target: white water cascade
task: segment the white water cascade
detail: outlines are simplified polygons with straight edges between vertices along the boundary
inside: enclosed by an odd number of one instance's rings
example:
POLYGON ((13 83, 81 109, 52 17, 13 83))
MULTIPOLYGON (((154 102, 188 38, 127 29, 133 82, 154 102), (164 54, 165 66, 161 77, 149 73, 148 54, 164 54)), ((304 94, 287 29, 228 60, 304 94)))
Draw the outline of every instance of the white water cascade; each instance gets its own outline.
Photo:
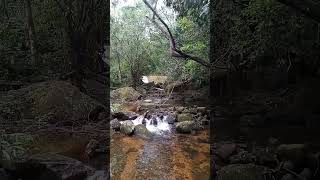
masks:
MULTIPOLYGON (((158 134, 161 134, 165 132, 170 131, 170 127, 167 121, 167 116, 163 116, 162 120, 161 118, 157 116, 154 116, 149 119, 145 118, 145 121, 146 127, 150 132, 158 134), (155 119, 157 123, 156 124, 152 122, 153 117, 155 119)), ((139 116, 134 120, 131 121, 135 124, 133 125, 143 124, 143 120, 144 118, 143 116, 139 116)))

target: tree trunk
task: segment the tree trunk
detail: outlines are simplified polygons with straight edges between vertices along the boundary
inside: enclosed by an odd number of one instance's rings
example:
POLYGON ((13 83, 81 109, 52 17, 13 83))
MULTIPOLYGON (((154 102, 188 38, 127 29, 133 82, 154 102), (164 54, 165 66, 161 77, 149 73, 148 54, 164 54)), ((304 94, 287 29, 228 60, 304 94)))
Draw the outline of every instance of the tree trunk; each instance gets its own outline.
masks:
POLYGON ((39 60, 36 46, 36 36, 34 24, 32 12, 31 0, 25 0, 26 4, 26 9, 25 7, 26 12, 27 20, 28 29, 29 39, 31 55, 31 63, 32 65, 36 65, 40 63, 40 62, 37 61, 39 60))

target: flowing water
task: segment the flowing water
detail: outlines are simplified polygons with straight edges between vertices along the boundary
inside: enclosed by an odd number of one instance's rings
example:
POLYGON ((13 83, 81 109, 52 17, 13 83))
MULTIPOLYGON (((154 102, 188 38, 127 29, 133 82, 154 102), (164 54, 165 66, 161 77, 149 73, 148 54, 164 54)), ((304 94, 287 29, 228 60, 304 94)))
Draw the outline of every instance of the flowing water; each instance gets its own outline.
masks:
POLYGON ((143 120, 145 120, 146 128, 152 133, 160 135, 169 132, 171 132, 171 129, 169 124, 167 120, 168 116, 163 116, 163 118, 161 118, 157 116, 152 116, 152 117, 148 119, 143 117, 144 116, 140 116, 131 122, 135 123, 133 124, 136 125, 143 124, 143 120), (156 121, 156 125, 155 123, 156 121))
POLYGON ((159 180, 183 180, 188 179, 205 180, 209 179, 210 168, 209 163, 209 143, 208 130, 199 131, 195 134, 180 134, 176 133, 174 126, 167 122, 168 116, 159 117, 153 114, 143 122, 143 116, 140 116, 134 120, 131 121, 136 125, 145 123, 147 129, 153 134, 153 138, 148 140, 140 138, 134 135, 132 136, 127 136, 118 132, 113 133, 111 139, 111 179, 128 180, 142 179, 159 180))

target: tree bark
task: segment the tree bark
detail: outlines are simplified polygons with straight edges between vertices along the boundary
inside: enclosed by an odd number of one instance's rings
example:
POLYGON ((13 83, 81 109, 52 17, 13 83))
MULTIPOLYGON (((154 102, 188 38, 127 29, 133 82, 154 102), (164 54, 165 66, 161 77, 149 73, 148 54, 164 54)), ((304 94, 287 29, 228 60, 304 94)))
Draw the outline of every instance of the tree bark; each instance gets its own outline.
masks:
POLYGON ((277 0, 277 1, 295 9, 301 12, 307 16, 315 20, 315 21, 320 22, 320 6, 319 2, 318 2, 311 0, 277 0))
POLYGON ((32 11, 31 0, 25 0, 26 4, 26 9, 25 7, 26 12, 27 20, 28 29, 29 39, 31 55, 31 63, 32 65, 36 65, 40 63, 39 61, 38 63, 39 58, 38 57, 37 47, 36 36, 34 24, 32 11))

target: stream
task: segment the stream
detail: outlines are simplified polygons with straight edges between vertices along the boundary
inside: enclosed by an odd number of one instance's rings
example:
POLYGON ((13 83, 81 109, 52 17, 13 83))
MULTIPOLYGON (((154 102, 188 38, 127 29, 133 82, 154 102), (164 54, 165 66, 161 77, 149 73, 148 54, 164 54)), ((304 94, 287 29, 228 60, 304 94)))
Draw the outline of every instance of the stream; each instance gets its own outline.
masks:
MULTIPOLYGON (((165 180, 180 180, 190 179, 205 180, 209 179, 210 169, 210 154, 209 133, 208 128, 191 134, 181 134, 176 132, 174 124, 169 124, 166 115, 160 116, 155 113, 150 113, 150 117, 146 118, 139 116, 133 120, 134 125, 145 124, 146 128, 152 133, 152 139, 147 139, 141 138, 135 135, 130 136, 123 134, 118 131, 111 133, 111 146, 110 150, 111 164, 111 179, 128 180, 140 179, 165 180)), ((152 101, 159 104, 163 103, 164 98, 153 98, 152 101)), ((168 106, 162 108, 162 112, 167 110, 168 112, 169 107, 178 106, 172 103, 168 106)), ((147 107, 146 110, 160 110, 157 108, 151 108, 147 107)))

